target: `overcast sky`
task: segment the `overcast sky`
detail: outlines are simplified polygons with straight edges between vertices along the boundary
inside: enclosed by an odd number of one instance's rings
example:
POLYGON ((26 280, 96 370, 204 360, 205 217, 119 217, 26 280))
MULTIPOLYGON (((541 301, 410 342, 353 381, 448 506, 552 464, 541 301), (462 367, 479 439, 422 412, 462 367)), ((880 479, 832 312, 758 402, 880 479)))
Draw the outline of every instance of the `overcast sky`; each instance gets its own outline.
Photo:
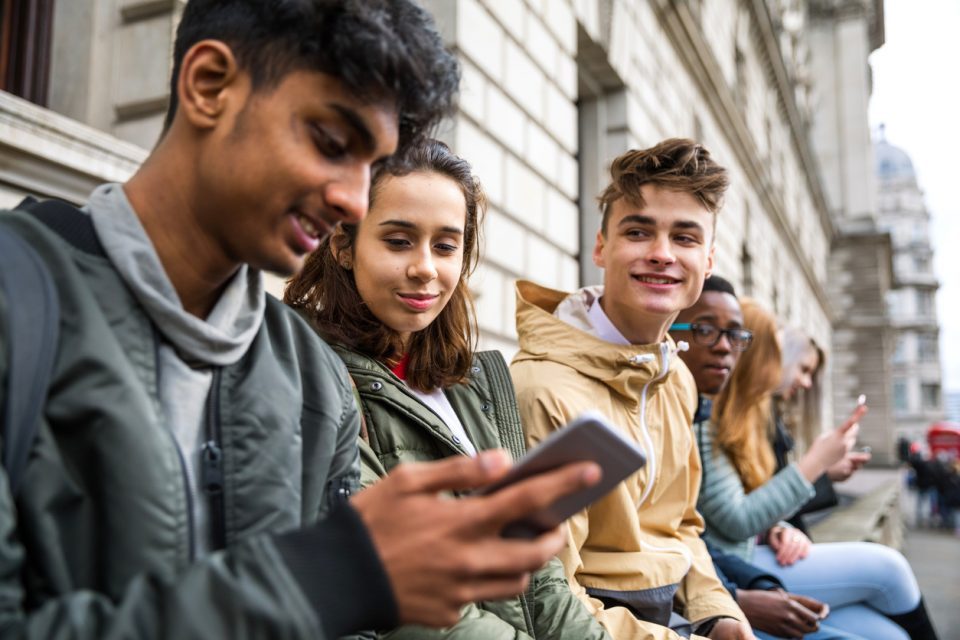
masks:
POLYGON ((934 266, 941 285, 938 294, 938 317, 941 327, 941 359, 944 370, 943 389, 960 390, 960 73, 957 40, 960 36, 960 0, 885 0, 885 44, 870 57, 874 82, 870 111, 870 121, 875 130, 880 123, 885 123, 887 141, 905 150, 911 157, 932 216, 935 253, 934 266))

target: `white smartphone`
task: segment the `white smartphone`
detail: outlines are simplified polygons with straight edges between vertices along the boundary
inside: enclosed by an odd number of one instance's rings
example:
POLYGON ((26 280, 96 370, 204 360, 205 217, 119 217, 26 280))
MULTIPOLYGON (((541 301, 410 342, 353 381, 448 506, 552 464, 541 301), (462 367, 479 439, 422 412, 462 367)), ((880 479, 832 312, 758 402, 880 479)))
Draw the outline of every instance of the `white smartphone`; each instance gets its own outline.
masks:
POLYGON ((503 537, 526 538, 535 537, 557 526, 568 518, 608 493, 623 480, 646 465, 646 456, 638 445, 617 430, 599 411, 588 411, 553 433, 531 450, 500 480, 476 492, 481 495, 490 494, 521 480, 576 462, 593 461, 602 468, 602 478, 597 484, 560 498, 548 507, 528 515, 507 525, 502 532, 503 537))

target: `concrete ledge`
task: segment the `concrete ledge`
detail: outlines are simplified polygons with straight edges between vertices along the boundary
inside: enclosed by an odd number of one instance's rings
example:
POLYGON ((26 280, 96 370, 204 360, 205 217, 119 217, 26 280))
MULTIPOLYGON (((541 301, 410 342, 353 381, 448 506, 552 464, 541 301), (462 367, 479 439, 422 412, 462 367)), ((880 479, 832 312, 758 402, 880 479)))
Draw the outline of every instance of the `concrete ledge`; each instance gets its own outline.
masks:
POLYGON ((4 92, 0 92, 0 185, 5 193, 60 197, 75 202, 83 202, 92 188, 103 182, 125 182, 149 153, 143 149, 4 92))
POLYGON ((811 535, 815 542, 866 541, 879 543, 898 549, 902 549, 904 529, 899 507, 900 493, 900 482, 893 478, 883 482, 869 492, 855 499, 852 503, 838 507, 828 516, 811 527, 811 535))

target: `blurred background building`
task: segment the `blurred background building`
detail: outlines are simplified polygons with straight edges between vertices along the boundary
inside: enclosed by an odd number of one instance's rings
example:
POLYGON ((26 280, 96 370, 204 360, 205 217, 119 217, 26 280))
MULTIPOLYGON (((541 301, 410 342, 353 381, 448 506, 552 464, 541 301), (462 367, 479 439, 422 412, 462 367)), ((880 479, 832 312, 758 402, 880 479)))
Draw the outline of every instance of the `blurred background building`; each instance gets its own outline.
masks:
POLYGON ((929 424, 945 417, 944 400, 942 396, 939 335, 935 296, 939 284, 933 270, 933 252, 930 228, 930 219, 912 162, 905 152, 887 142, 881 129, 880 138, 875 144, 875 169, 879 184, 879 222, 892 236, 894 255, 894 288, 888 293, 888 304, 894 335, 894 349, 892 359, 892 403, 897 433, 911 440, 923 439, 929 424))
MULTIPOLYGON (((566 290, 601 280, 590 258, 599 221, 595 197, 605 183, 608 161, 630 147, 647 147, 666 137, 687 136, 703 141, 731 172, 732 186, 717 230, 717 272, 771 308, 786 322, 804 327, 829 353, 824 418, 830 423, 854 407, 858 394, 867 393, 871 407, 861 435, 881 462, 893 461, 895 430, 894 380, 914 377, 892 367, 899 331, 887 309, 888 292, 894 287, 893 244, 880 219, 867 114, 870 87, 869 53, 884 42, 882 0, 423 0, 464 65, 459 112, 441 135, 473 163, 490 197, 484 260, 475 278, 483 346, 515 352, 513 281, 521 277, 566 290)), ((129 176, 158 137, 167 100, 172 36, 185 0, 0 0, 0 206, 11 206, 26 192, 81 202, 96 183, 129 176)))

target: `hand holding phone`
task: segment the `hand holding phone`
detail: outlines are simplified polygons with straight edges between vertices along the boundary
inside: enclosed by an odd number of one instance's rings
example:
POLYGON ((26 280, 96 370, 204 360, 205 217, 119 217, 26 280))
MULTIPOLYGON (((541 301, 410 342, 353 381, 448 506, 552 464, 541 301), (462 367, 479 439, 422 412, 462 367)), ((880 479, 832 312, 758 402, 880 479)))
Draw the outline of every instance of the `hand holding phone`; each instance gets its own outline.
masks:
POLYGON ((550 530, 607 493, 628 476, 637 471, 646 463, 645 455, 638 445, 622 434, 599 412, 591 411, 583 414, 551 435, 524 456, 502 479, 478 491, 479 495, 488 495, 521 480, 575 462, 593 461, 601 467, 602 477, 597 484, 560 498, 547 507, 508 524, 502 531, 503 537, 532 538, 550 530))

